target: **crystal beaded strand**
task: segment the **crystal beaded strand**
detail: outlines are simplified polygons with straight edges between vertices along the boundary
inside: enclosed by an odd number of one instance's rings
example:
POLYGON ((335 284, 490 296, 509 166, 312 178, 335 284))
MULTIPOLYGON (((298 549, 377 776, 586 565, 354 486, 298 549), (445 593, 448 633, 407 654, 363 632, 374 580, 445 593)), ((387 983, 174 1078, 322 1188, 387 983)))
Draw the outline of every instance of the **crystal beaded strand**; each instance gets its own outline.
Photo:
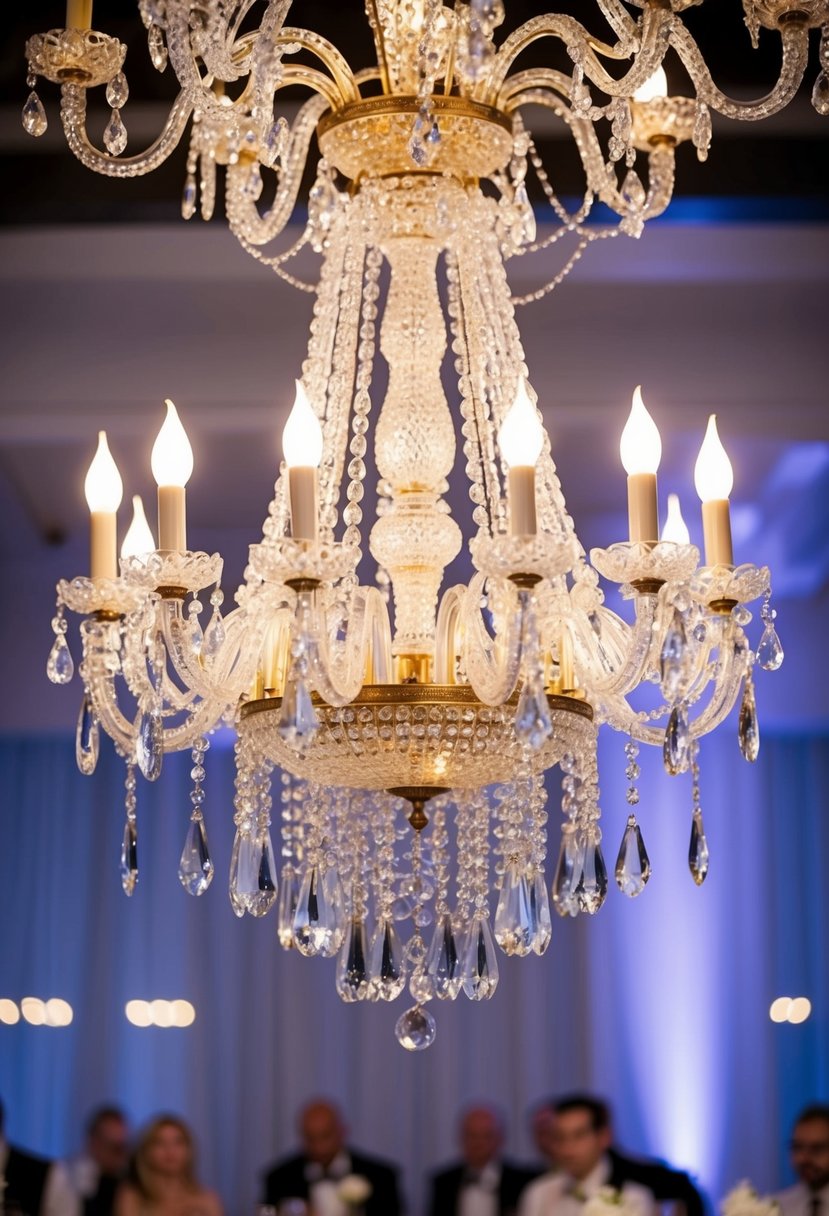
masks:
POLYGON ((253 846, 251 884, 247 910, 252 916, 259 918, 267 914, 277 901, 277 872, 270 830, 272 803, 270 781, 273 765, 271 761, 260 758, 252 773, 252 780, 255 815, 251 838, 253 846))
POLYGON ((48 657, 46 671, 48 679, 54 684, 64 685, 70 682, 74 673, 74 663, 66 639, 68 624, 65 619, 63 606, 58 602, 55 615, 52 619, 51 624, 55 639, 48 657))
POLYGON ((294 946, 293 923, 298 895, 297 864, 298 851, 301 847, 301 828, 296 818, 297 806, 296 794, 300 792, 295 788, 302 783, 296 781, 288 771, 280 771, 281 832, 281 851, 282 864, 280 879, 277 925, 278 940, 283 949, 290 949, 294 946))
POLYGON ((203 815, 204 793, 202 786, 205 777, 204 758, 209 746, 208 738, 198 738, 195 742, 191 753, 192 765, 190 776, 194 784, 190 797, 192 808, 188 830, 178 869, 178 877, 187 893, 194 896, 205 894, 213 878, 214 868, 210 855, 203 815))
MULTIPOLYGON (((438 999, 456 999, 461 985, 459 952, 453 921, 448 902, 449 884, 449 859, 448 848, 449 838, 446 829, 446 811, 439 806, 432 814, 431 842, 433 863, 435 868, 435 926, 425 963, 427 975, 431 983, 433 995, 438 999)), ((459 842, 461 838, 462 823, 456 818, 459 842)))
POLYGON ((471 822, 472 854, 472 873, 471 884, 474 903, 471 919, 463 946, 461 972, 463 992, 470 1000, 477 1001, 492 998, 498 983, 499 973, 496 951, 487 908, 489 836, 489 807, 485 790, 478 790, 471 793, 472 813, 471 822))
POLYGON ((575 755, 568 752, 562 758, 560 766, 562 771, 562 811, 566 817, 562 827, 562 838, 551 892, 553 905, 560 916, 576 916, 579 909, 575 891, 580 876, 583 854, 583 846, 577 820, 579 808, 579 793, 581 782, 579 762, 575 755))
POLYGON ((528 879, 530 897, 531 949, 537 955, 543 955, 550 943, 552 932, 550 905, 544 874, 547 846, 547 790, 543 773, 528 776, 528 832, 529 854, 528 879))
POLYGON ((406 959, 394 923, 393 909, 394 895, 395 842, 396 834, 393 805, 387 797, 374 800, 373 837, 374 841, 372 873, 376 924, 370 951, 371 999, 393 1000, 402 992, 406 981, 406 959))
POLYGON ((347 893, 345 915, 345 935, 337 961, 335 983, 338 994, 343 1001, 350 1003, 367 999, 372 991, 368 957, 367 916, 367 892, 363 869, 363 860, 366 855, 365 819, 356 813, 350 819, 338 814, 338 829, 337 852, 340 876, 347 893))
POLYGON ((650 877, 651 868, 634 809, 639 802, 639 792, 636 784, 641 772, 637 759, 640 745, 631 737, 625 745, 626 765, 625 774, 629 783, 626 793, 626 799, 630 810, 615 866, 615 877, 617 885, 624 895, 634 898, 642 892, 650 877))
POLYGON ((126 767, 125 786, 126 791, 125 804, 126 818, 122 843, 120 862, 121 886, 128 897, 133 895, 138 879, 137 833, 136 810, 137 801, 135 767, 133 763, 128 762, 126 767))
POLYGON ((707 876, 709 865, 709 850, 703 823, 700 801, 700 775, 698 758, 699 744, 695 739, 691 747, 692 797, 693 803, 691 831, 688 858, 690 872, 696 885, 701 886, 707 876))

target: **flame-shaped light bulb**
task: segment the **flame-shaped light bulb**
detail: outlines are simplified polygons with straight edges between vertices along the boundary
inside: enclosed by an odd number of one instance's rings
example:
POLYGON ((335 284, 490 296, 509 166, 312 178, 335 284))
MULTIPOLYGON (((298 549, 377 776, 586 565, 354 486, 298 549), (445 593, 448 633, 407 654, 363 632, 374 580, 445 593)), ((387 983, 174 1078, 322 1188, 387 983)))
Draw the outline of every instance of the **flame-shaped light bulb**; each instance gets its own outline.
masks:
POLYGON ((155 550, 155 541, 147 519, 141 495, 134 495, 132 499, 133 507, 133 517, 122 544, 120 554, 122 559, 133 557, 143 557, 155 550))
POLYGON ((725 565, 730 567, 733 563, 733 551, 731 534, 729 496, 733 487, 733 468, 719 437, 716 424, 716 414, 709 417, 705 436, 695 465, 694 478, 697 492, 701 500, 705 547, 705 559, 708 566, 725 565))
POLYGON ((193 471, 193 451, 173 401, 166 399, 167 415, 154 444, 151 456, 151 468, 158 487, 158 515, 159 549, 163 551, 186 551, 186 518, 185 487, 193 471))
POLYGON ((283 454, 288 470, 288 478, 292 536, 296 539, 315 541, 318 535, 318 470, 323 454, 323 433, 318 419, 308 399, 301 380, 297 380, 295 401, 284 427, 282 437, 283 454))
POLYGON ((661 439, 657 426, 644 404, 640 385, 633 393, 631 410, 620 440, 620 456, 627 475, 629 534, 631 542, 653 544, 658 540, 657 484, 656 476, 662 453, 661 439))
POLYGON ((659 98, 668 96, 668 86, 666 74, 661 66, 633 93, 633 102, 647 103, 659 98))
POLYGON ((668 495, 667 515, 660 537, 661 541, 668 541, 680 545, 688 545, 690 541, 690 534, 681 512, 680 500, 677 494, 672 493, 668 495))
POLYGON ((508 471, 508 493, 510 532, 514 535, 534 535, 537 530, 535 491, 535 467, 544 445, 544 429, 539 419, 536 406, 530 397, 526 380, 522 375, 518 381, 515 399, 498 430, 498 444, 508 471))
POLYGON ((108 446, 106 432, 101 430, 98 435, 98 446, 86 476, 84 486, 86 500, 90 511, 90 572, 92 578, 114 579, 117 575, 116 528, 116 513, 122 499, 123 489, 122 479, 108 446))

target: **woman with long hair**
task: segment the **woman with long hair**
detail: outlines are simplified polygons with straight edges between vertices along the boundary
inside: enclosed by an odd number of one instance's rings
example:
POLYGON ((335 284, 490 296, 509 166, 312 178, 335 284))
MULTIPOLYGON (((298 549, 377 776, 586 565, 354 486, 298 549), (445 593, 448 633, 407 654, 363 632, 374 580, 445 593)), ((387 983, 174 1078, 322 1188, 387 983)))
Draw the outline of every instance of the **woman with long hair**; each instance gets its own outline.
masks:
POLYGON ((195 1147, 191 1131, 181 1119, 171 1115, 163 1115, 153 1120, 139 1134, 133 1159, 130 1180, 119 1189, 115 1207, 115 1216, 222 1216, 221 1202, 216 1194, 201 1187, 195 1176, 195 1147))

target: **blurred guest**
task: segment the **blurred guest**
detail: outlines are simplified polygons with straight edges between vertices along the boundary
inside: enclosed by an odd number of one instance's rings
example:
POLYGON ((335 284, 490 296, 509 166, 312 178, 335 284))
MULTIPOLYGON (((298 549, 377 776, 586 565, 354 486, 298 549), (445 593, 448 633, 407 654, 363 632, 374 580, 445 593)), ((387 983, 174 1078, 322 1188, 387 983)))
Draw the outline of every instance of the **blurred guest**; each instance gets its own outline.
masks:
POLYGON ((176 1116, 164 1115, 152 1121, 139 1135, 133 1159, 130 1179, 118 1189, 115 1204, 115 1216, 222 1216, 221 1204, 216 1194, 201 1187, 195 1176, 195 1148, 192 1134, 186 1124, 176 1116))
POLYGON ((356 1208, 368 1216, 400 1216, 401 1204, 396 1167, 356 1151, 347 1145, 347 1129, 340 1111, 329 1100, 315 1100, 301 1109, 298 1120, 298 1131, 302 1147, 301 1153, 276 1163, 266 1175, 263 1200, 266 1205, 278 1207, 290 1200, 301 1200, 318 1216, 345 1216, 356 1208))
MULTIPOLYGON (((659 1204, 671 1204, 675 1211, 683 1211, 686 1216, 705 1216, 706 1209, 703 1197, 687 1173, 672 1168, 657 1160, 635 1158, 623 1153, 611 1142, 605 1151, 611 1170, 607 1184, 618 1191, 626 1183, 634 1183, 648 1190, 659 1204)), ((537 1107, 533 1114, 532 1129, 535 1142, 541 1156, 554 1165, 553 1135, 556 1103, 552 1100, 537 1107)), ((587 1107, 592 1110, 594 1121, 600 1126, 611 1128, 610 1108, 603 1101, 586 1095, 576 1095, 587 1103, 587 1107)))
POLYGON ((5 1137, 5 1114, 3 1105, 0 1100, 0 1205, 7 1216, 79 1216, 80 1205, 64 1165, 31 1154, 9 1144, 5 1137))
POLYGON ((467 1109, 462 1115, 459 1126, 459 1144, 462 1161, 432 1176, 430 1216, 509 1216, 516 1211, 520 1194, 524 1187, 538 1175, 538 1171, 520 1167, 501 1156, 505 1137, 504 1126, 499 1113, 484 1105, 467 1109))
POLYGON ((83 1204, 83 1216, 112 1216, 116 1192, 127 1171, 130 1149, 128 1124, 123 1112, 115 1106, 102 1106, 92 1112, 87 1121, 85 1149, 83 1154, 69 1164, 70 1178, 83 1204))
POLYGON ((651 1216, 655 1211, 654 1197, 648 1189, 631 1181, 615 1177, 609 1153, 611 1137, 608 1109, 605 1104, 586 1095, 571 1095, 552 1104, 552 1117, 546 1129, 545 1152, 554 1167, 553 1171, 530 1183, 524 1190, 519 1203, 519 1216, 580 1216, 583 1204, 596 1196, 606 1187, 619 1191, 633 1216, 651 1216))
POLYGON ((781 1216, 829 1216, 829 1105, 812 1105, 803 1110, 796 1120, 790 1144, 790 1156, 793 1169, 799 1180, 797 1184, 777 1195, 781 1216))

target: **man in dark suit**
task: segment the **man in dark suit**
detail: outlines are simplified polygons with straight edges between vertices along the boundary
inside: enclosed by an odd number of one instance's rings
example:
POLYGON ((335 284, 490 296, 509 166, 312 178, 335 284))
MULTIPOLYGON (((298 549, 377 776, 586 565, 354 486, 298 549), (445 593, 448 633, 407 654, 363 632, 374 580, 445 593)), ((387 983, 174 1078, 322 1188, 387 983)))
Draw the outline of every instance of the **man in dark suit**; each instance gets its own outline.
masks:
MULTIPOLYGON (((672 1168, 657 1160, 629 1157, 612 1144, 604 1152, 609 1165, 607 1184, 617 1190, 621 1190, 625 1183, 635 1184, 651 1192, 657 1203, 680 1205, 684 1216, 707 1216, 705 1200, 687 1173, 672 1168)), ((587 1109, 594 1130, 611 1129, 610 1108, 606 1102, 591 1095, 578 1094, 559 1100, 553 1099, 538 1106, 533 1113, 532 1128, 536 1144, 542 1155, 555 1167, 555 1156, 550 1139, 556 1111, 563 1108, 587 1109)))
POLYGON ((500 1157, 504 1139, 503 1122, 496 1111, 483 1105, 467 1109, 462 1115, 459 1126, 459 1139, 462 1161, 432 1176, 430 1216, 508 1216, 516 1211, 521 1191, 539 1172, 520 1167, 500 1157))
POLYGON ((59 1164, 26 1152, 8 1143, 4 1131, 4 1108, 0 1100, 0 1209, 8 1216, 78 1216, 79 1205, 64 1168, 59 1164))
POLYGON ((126 1117, 119 1107, 108 1105, 95 1109, 87 1120, 85 1153, 68 1164, 74 1188, 83 1202, 83 1216, 112 1216, 116 1192, 127 1172, 130 1153, 130 1134, 126 1117))
POLYGON ((315 1100, 303 1108, 299 1115, 298 1128, 303 1152, 275 1164, 266 1175, 263 1198, 264 1204, 276 1207, 288 1200, 302 1200, 317 1216, 345 1216, 356 1209, 366 1216, 401 1216, 401 1203, 396 1167, 353 1150, 346 1143, 347 1129, 338 1107, 326 1100, 315 1100))

